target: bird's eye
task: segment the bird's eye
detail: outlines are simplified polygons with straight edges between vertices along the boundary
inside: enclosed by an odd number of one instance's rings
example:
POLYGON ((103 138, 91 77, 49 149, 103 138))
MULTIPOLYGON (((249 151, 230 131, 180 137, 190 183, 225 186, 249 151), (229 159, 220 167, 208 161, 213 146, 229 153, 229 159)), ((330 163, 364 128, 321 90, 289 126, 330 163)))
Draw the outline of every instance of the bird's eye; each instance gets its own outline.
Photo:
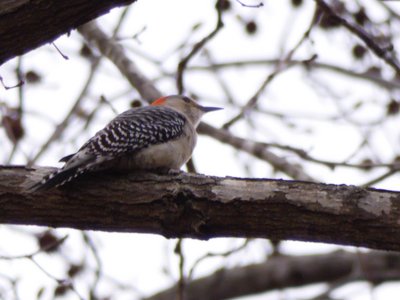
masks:
POLYGON ((182 99, 187 103, 189 103, 191 101, 189 97, 184 96, 182 99))

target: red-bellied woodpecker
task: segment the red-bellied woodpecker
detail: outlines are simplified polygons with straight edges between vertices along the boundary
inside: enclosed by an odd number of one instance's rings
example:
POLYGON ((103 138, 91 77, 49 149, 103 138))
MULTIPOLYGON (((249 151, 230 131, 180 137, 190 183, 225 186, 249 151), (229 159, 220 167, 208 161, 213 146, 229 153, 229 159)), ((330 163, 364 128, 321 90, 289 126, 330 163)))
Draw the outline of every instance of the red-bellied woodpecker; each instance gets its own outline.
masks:
POLYGON ((173 95, 157 99, 149 106, 136 109, 131 109, 117 116, 103 129, 98 132, 90 139, 74 154, 69 155, 61 159, 65 164, 62 168, 53 173, 47 175, 37 182, 29 187, 30 191, 44 190, 54 187, 61 186, 86 172, 109 169, 114 170, 145 170, 170 169, 179 170, 190 158, 196 143, 197 137, 196 129, 204 113, 221 109, 216 107, 204 107, 199 105, 187 96, 173 95))

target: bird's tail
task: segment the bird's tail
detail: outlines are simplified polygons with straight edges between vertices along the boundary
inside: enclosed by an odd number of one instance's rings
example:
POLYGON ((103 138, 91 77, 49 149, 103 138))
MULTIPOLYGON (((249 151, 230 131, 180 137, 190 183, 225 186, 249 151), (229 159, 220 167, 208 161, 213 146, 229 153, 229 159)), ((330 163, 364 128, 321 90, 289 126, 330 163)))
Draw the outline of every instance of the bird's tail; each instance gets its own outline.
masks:
POLYGON ((49 190, 49 189, 61 186, 65 184, 75 178, 79 172, 77 172, 77 167, 75 168, 63 169, 59 169, 55 171, 48 173, 43 176, 43 171, 37 170, 25 181, 24 186, 25 190, 31 193, 33 192, 49 190))

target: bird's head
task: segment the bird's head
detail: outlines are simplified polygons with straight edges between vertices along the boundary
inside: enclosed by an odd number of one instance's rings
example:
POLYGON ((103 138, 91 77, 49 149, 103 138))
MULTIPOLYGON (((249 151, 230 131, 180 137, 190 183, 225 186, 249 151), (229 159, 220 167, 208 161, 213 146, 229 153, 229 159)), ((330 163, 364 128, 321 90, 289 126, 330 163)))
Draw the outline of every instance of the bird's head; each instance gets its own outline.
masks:
POLYGON ((201 106, 189 97, 181 95, 169 95, 171 96, 162 97, 158 99, 151 103, 152 106, 165 106, 173 109, 185 115, 192 124, 196 127, 199 123, 201 118, 205 113, 222 109, 218 107, 207 107, 201 106))

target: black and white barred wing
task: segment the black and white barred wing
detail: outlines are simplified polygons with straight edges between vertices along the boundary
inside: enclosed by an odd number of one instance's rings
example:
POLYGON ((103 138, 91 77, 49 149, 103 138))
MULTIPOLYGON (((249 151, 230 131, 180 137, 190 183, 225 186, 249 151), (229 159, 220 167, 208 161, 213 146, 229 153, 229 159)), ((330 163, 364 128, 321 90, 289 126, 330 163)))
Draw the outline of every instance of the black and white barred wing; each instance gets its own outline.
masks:
POLYGON ((66 163, 63 167, 57 171, 46 176, 40 181, 32 185, 29 190, 34 191, 39 190, 43 190, 62 185, 87 172, 102 169, 106 166, 112 166, 109 162, 128 155, 133 155, 139 151, 152 145, 164 143, 178 138, 182 134, 185 123, 185 119, 183 115, 173 110, 166 107, 145 107, 139 109, 129 110, 118 116, 105 127, 83 145, 76 153, 65 157, 59 160, 66 163))

